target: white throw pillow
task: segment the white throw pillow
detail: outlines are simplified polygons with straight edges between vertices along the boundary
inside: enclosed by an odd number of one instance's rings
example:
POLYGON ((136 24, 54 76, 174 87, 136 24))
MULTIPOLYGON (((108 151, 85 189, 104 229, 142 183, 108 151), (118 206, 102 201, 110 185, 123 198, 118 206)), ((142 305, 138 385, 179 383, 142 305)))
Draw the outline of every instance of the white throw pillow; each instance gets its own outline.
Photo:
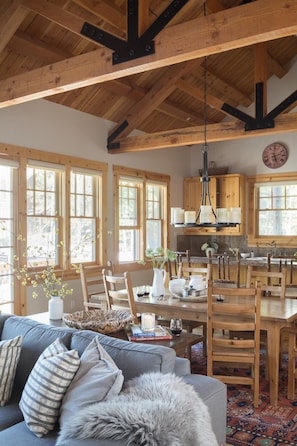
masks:
POLYGON ((107 399, 112 396, 119 394, 122 388, 124 378, 121 370, 116 365, 110 356, 100 344, 98 337, 95 337, 92 341, 86 348, 81 357, 81 361, 79 369, 68 389, 64 397, 61 408, 60 427, 81 409, 91 404, 107 399))
POLYGON ((11 396, 15 375, 18 362, 20 357, 22 340, 22 336, 18 336, 13 339, 0 341, 0 406, 4 406, 9 400, 11 396))
POLYGON ((29 429, 38 437, 42 437, 55 427, 57 421, 62 400, 67 389, 79 367, 80 361, 77 350, 68 350, 60 339, 57 339, 41 354, 29 376, 23 391, 20 403, 20 407, 26 423, 29 429))

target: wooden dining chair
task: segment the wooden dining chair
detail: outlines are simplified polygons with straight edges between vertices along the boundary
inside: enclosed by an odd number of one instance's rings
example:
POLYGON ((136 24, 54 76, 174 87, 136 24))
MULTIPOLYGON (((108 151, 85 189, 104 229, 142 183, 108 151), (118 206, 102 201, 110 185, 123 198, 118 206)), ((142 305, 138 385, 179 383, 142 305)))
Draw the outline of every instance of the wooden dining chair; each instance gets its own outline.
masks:
POLYGON ((294 277, 294 267, 296 266, 297 258, 293 256, 281 256, 268 254, 267 259, 267 265, 268 271, 277 271, 281 272, 285 267, 287 271, 286 286, 286 297, 293 298, 297 298, 297 283, 294 277))
POLYGON ((288 393, 287 395, 288 399, 295 399, 296 382, 297 376, 297 369, 296 365, 297 353, 297 327, 287 327, 282 330, 282 334, 286 334, 288 337, 288 393))
POLYGON ((180 263, 184 260, 185 260, 186 264, 190 266, 190 250, 187 250, 183 251, 174 251, 175 255, 176 253, 176 258, 172 260, 168 259, 167 262, 167 269, 169 281, 173 279, 178 278, 178 268, 180 263))
POLYGON ((253 265, 248 265, 247 270, 246 287, 249 288, 258 280, 261 282, 262 293, 267 296, 276 296, 281 298, 285 298, 286 294, 286 279, 287 271, 285 267, 280 271, 271 271, 257 270, 253 265))
POLYGON ((240 288, 214 287, 210 280, 208 287, 208 311, 207 322, 208 320, 207 336, 208 344, 207 367, 207 374, 218 379, 227 384, 240 384, 249 385, 252 387, 254 394, 253 402, 255 407, 258 407, 259 397, 259 371, 260 349, 260 321, 261 287, 259 283, 255 288, 240 288), (249 338, 242 339, 240 335, 231 339, 222 333, 230 330, 241 333, 243 330, 250 333, 249 338), (236 373, 236 368, 241 367, 249 367, 251 373, 247 374, 236 373), (217 301, 217 296, 225 300, 221 301, 217 301), (222 373, 222 366, 226 372, 222 373))
POLYGON ((112 275, 109 270, 104 269, 102 273, 107 302, 107 308, 113 310, 126 310, 132 314, 134 323, 138 323, 139 321, 137 315, 130 273, 126 272, 120 276, 112 275))
POLYGON ((210 254, 208 259, 210 264, 212 265, 212 270, 214 285, 219 285, 233 286, 239 289, 240 285, 240 256, 239 251, 234 258, 226 254, 210 254))
POLYGON ((85 310, 88 310, 96 308, 102 308, 100 297, 104 296, 105 294, 102 272, 103 269, 107 269, 112 272, 113 270, 113 266, 111 261, 108 261, 106 265, 100 266, 87 266, 81 263, 79 266, 81 282, 83 297, 83 302, 85 310))
MULTIPOLYGON (((184 278, 190 280, 192 275, 196 275, 203 276, 204 281, 207 287, 208 281, 212 279, 212 265, 208 263, 207 267, 202 267, 193 265, 191 266, 187 266, 181 261, 178 268, 178 278, 184 278)), ((203 322, 193 321, 183 321, 183 326, 188 326, 188 332, 192 332, 195 328, 202 327, 203 341, 202 339, 203 345, 203 352, 204 356, 207 356, 207 323, 203 322)))

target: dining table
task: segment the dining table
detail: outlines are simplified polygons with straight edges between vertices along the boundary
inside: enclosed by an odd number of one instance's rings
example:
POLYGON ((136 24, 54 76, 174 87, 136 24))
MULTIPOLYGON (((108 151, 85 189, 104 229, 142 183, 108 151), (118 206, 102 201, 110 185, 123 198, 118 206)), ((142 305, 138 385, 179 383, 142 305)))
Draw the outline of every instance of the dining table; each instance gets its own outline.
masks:
MULTIPOLYGON (((267 348, 269 379, 269 384, 270 404, 277 407, 278 401, 279 369, 280 363, 280 347, 281 331, 286 327, 292 326, 297 319, 297 299, 270 297, 261 297, 261 313, 260 328, 267 332, 267 348)), ((138 297, 135 292, 135 299, 136 309, 138 313, 150 312, 167 318, 176 317, 188 320, 196 321, 207 322, 207 297, 199 299, 180 298, 167 294, 161 298, 149 296, 145 297, 138 297)))

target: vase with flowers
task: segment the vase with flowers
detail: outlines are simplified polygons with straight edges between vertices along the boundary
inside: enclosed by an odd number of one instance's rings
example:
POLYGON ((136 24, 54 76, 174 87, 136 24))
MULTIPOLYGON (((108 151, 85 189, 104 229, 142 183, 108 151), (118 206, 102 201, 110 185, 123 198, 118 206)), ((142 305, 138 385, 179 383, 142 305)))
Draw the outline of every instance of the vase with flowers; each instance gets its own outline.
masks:
POLYGON ((151 262, 154 274, 153 277, 152 292, 152 296, 156 297, 165 296, 165 288, 166 272, 164 268, 165 265, 168 260, 172 260, 176 259, 176 255, 173 251, 160 247, 155 251, 151 249, 146 249, 145 253, 146 259, 139 262, 139 263, 144 264, 146 263, 146 260, 151 262))
POLYGON ((203 243, 200 250, 205 251, 205 255, 208 257, 216 253, 218 249, 218 243, 215 241, 208 241, 204 243, 203 243))
MULTIPOLYGON (((14 265, 13 272, 16 279, 20 281, 22 286, 32 286, 33 290, 32 295, 33 299, 38 297, 37 287, 40 285, 46 296, 49 300, 48 304, 49 316, 50 319, 57 320, 62 319, 64 306, 63 299, 68 295, 73 294, 73 289, 69 288, 69 285, 63 281, 63 270, 60 276, 57 276, 57 272, 52 258, 50 254, 48 254, 46 259, 43 263, 44 266, 40 266, 38 262, 30 261, 28 260, 34 258, 31 252, 35 250, 31 247, 30 247, 23 253, 24 260, 21 264, 19 257, 14 256, 14 265)), ((41 248, 38 248, 38 254, 41 255, 41 248)), ((19 235, 18 240, 20 241, 24 241, 19 235)))

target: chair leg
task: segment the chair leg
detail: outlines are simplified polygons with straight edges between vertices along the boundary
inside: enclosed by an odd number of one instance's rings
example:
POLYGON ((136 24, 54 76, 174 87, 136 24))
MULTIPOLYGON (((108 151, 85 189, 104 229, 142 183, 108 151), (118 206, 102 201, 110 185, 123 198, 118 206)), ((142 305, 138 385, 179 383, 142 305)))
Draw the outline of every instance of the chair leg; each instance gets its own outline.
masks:
POLYGON ((295 398, 295 394, 296 362, 296 334, 292 333, 289 333, 289 337, 288 341, 289 345, 288 351, 289 349, 288 364, 288 399, 293 399, 295 398))

